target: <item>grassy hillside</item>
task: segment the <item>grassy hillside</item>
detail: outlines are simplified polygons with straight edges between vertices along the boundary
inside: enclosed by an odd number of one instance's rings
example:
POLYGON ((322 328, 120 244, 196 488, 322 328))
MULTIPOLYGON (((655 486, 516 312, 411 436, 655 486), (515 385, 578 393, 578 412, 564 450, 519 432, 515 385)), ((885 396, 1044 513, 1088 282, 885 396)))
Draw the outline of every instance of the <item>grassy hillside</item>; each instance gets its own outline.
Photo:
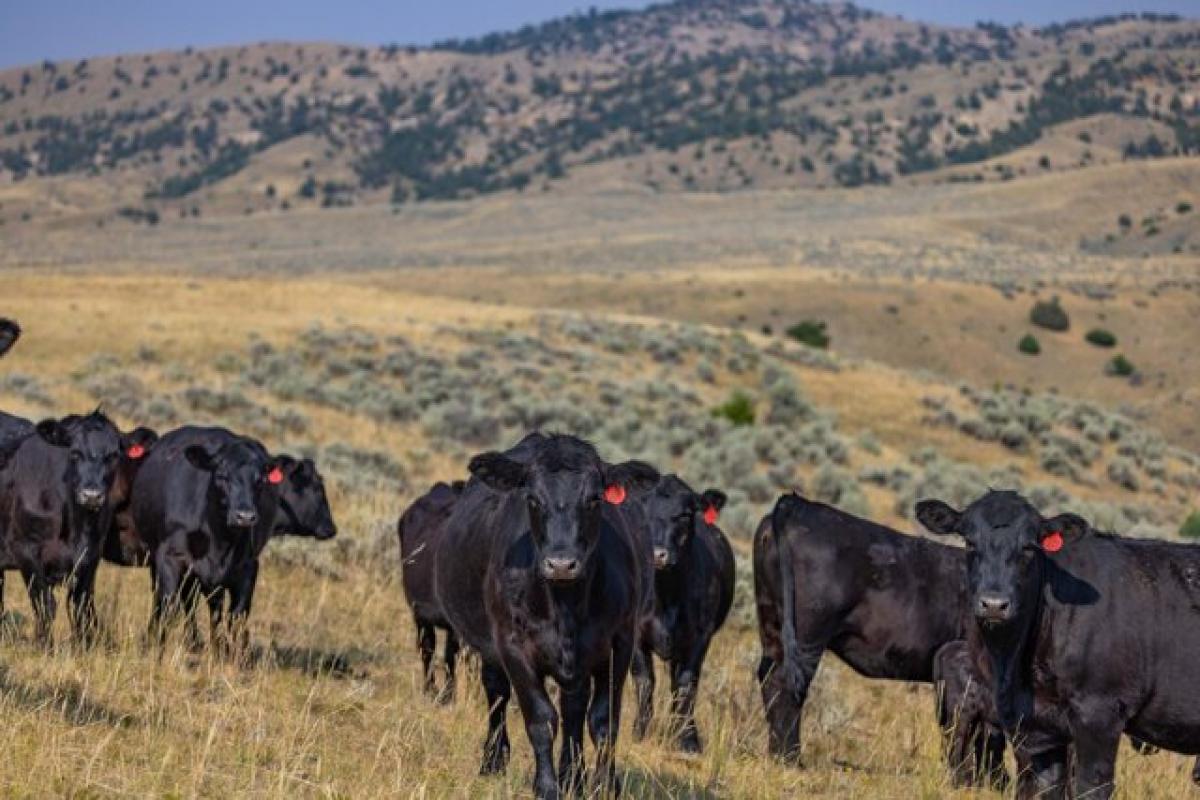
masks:
POLYGON ((0 72, 0 180, 38 183, 36 214, 79 213, 148 221, 372 202, 462 198, 493 192, 594 191, 598 186, 674 192, 865 185, 914 180, 999 181, 1137 159, 1196 153, 1200 145, 1199 21, 1150 15, 1114 17, 1037 29, 982 24, 974 28, 946 28, 881 15, 848 4, 782 0, 678 0, 641 10, 574 16, 523 29, 429 48, 273 43, 31 65, 0 72), (101 208, 62 197, 45 178, 81 176, 108 200, 101 208))
MULTIPOLYGON (((326 547, 298 541, 272 543, 253 619, 256 662, 242 669, 170 647, 161 660, 143 652, 140 638, 148 613, 148 579, 135 571, 102 569, 99 602, 110 643, 90 653, 75 652, 61 624, 59 653, 47 657, 31 644, 28 604, 10 584, 0 711, 11 744, 0 781, 7 791, 26 792, 34 774, 42 792, 77 795, 440 796, 523 795, 532 763, 514 719, 514 764, 504 779, 475 778, 484 713, 475 679, 450 710, 422 699, 413 633, 398 587, 393 525, 400 508, 433 479, 460 475, 465 456, 535 425, 584 432, 611 458, 642 456, 728 490, 732 500, 722 522, 740 554, 738 601, 730 623, 717 639, 701 690, 700 721, 709 749, 700 759, 675 756, 660 737, 636 746, 624 734, 619 757, 631 796, 767 798, 800 793, 882 797, 947 796, 928 690, 862 681, 831 660, 822 667, 806 724, 805 771, 790 771, 763 760, 765 729, 751 675, 756 656, 746 548, 751 525, 777 491, 793 486, 912 531, 907 515, 914 497, 933 494, 959 501, 987 486, 1021 486, 1046 509, 1075 508, 1105 526, 1140 535, 1172 536, 1200 485, 1200 457, 1165 442, 1150 428, 1103 407, 1055 396, 969 388, 819 352, 756 334, 628 316, 582 314, 439 298, 367 280, 23 275, 9 271, 5 312, 21 319, 27 334, 0 371, 0 406, 32 415, 104 402, 119 419, 168 426, 182 419, 219 422, 261 435, 273 448, 314 454, 326 472, 342 534, 326 547), (740 390, 752 400, 755 424, 738 426, 712 412, 740 390)), ((1127 797, 1171 797, 1187 791, 1190 764, 1181 757, 1124 755, 1120 778, 1127 797)))

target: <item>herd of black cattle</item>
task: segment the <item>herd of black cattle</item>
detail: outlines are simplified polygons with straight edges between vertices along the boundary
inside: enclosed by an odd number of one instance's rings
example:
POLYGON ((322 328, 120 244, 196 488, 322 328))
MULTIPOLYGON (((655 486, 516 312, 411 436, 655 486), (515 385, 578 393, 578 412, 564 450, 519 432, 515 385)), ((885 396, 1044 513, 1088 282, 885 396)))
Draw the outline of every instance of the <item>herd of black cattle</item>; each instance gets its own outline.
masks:
MULTIPOLYGON (((933 534, 961 536, 965 549, 906 535, 793 494, 782 497, 757 528, 753 545, 755 596, 763 654, 757 672, 773 756, 799 765, 801 712, 821 656, 827 649, 867 677, 934 683, 954 782, 1004 786, 1006 744, 1015 751, 1018 797, 1110 797, 1120 736, 1127 733, 1139 748, 1200 754, 1200 703, 1194 675, 1200 651, 1200 547, 1100 534, 1075 514, 1046 519, 1017 493, 992 491, 960 511, 934 499, 917 504, 916 516, 933 534)), ((466 481, 439 483, 405 510, 398 523, 404 590, 416 623, 426 691, 445 700, 452 699, 459 648, 477 652, 489 711, 481 772, 501 772, 509 759, 506 707, 515 693, 535 759, 534 794, 545 799, 584 788, 583 742, 585 723, 596 750, 596 785, 618 789, 613 756, 626 677, 632 672, 637 698, 636 738, 646 735, 653 710, 654 655, 667 662, 671 685, 671 732, 679 748, 692 753, 702 749, 694 712, 704 656, 734 602, 735 555, 716 523, 726 498, 719 490, 697 491, 643 462, 605 463, 590 444, 569 435, 531 433, 509 451, 475 455, 466 481), (444 686, 436 689, 436 630, 445 630, 444 686), (547 690, 547 678, 558 684, 557 708, 547 690), (561 732, 561 750, 556 771, 552 747, 561 732)), ((54 587, 66 584, 73 633, 85 643, 97 634, 93 584, 100 561, 150 568, 154 595, 151 633, 160 638, 182 616, 189 643, 200 644, 194 610, 202 597, 209 605, 213 647, 243 647, 261 552, 272 535, 331 537, 337 533, 321 477, 311 461, 270 454, 258 441, 217 428, 184 427, 160 437, 143 427, 123 434, 100 412, 37 423, 0 413, 0 570, 20 570, 30 593, 39 640, 48 641, 55 611, 54 587)), ((0 319, 0 356, 21 334, 15 323, 0 319)))

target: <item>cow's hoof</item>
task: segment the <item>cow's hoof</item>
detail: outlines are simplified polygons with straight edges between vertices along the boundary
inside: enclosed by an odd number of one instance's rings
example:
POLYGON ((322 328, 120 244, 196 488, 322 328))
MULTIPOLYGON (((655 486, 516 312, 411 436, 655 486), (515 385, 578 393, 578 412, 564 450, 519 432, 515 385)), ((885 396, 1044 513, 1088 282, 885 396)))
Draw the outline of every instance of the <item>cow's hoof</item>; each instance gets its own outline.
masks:
POLYGON ((503 773, 506 769, 509 758, 509 746, 503 745, 486 749, 480 769, 480 776, 488 776, 503 773))

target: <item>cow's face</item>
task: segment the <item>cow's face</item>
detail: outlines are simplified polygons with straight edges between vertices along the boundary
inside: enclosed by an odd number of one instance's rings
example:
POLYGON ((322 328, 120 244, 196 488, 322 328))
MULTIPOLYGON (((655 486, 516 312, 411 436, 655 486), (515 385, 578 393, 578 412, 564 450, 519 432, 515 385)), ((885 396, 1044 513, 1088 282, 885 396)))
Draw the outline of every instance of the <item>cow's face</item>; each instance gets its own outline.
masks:
POLYGON ((968 602, 977 620, 985 630, 1005 631, 1030 620, 1039 603, 1043 580, 1045 555, 1074 544, 1091 530, 1085 521, 1070 513, 1046 520, 1021 496, 1013 492, 990 492, 960 512, 939 501, 923 501, 917 505, 917 518, 934 533, 960 535, 967 542, 968 602))
POLYGON ((646 494, 641 501, 652 540, 654 565, 657 570, 670 569, 679 563, 681 553, 687 548, 698 524, 715 524, 726 499, 724 494, 712 488, 698 495, 675 476, 671 475, 663 478, 654 489, 646 494))
POLYGON ((109 498, 118 471, 128 452, 138 446, 137 442, 142 441, 141 429, 131 434, 122 434, 105 415, 98 411, 86 416, 70 416, 61 420, 47 419, 38 424, 36 430, 39 437, 48 444, 67 451, 66 481, 74 504, 87 511, 99 511, 109 498))
POLYGON ((530 464, 523 464, 498 453, 487 453, 473 458, 469 470, 493 489, 503 492, 521 492, 527 508, 531 537, 535 547, 537 568, 544 579, 556 583, 571 583, 583 576, 598 539, 605 503, 619 505, 624 502, 629 491, 648 488, 658 481, 658 473, 647 465, 635 462, 612 466, 593 458, 590 463, 568 465, 553 463, 549 467, 536 459, 530 464))
POLYGON ((269 493, 276 492, 285 479, 285 472, 291 465, 288 457, 272 458, 259 446, 246 440, 237 440, 213 451, 201 445, 190 446, 185 451, 184 456, 192 466, 211 475, 210 496, 221 506, 227 527, 235 529, 250 529, 257 525, 264 497, 269 493))
POLYGON ((333 539, 337 532, 322 476, 311 459, 290 460, 290 468, 285 471, 285 478, 280 487, 281 532, 290 535, 314 537, 319 540, 333 539))

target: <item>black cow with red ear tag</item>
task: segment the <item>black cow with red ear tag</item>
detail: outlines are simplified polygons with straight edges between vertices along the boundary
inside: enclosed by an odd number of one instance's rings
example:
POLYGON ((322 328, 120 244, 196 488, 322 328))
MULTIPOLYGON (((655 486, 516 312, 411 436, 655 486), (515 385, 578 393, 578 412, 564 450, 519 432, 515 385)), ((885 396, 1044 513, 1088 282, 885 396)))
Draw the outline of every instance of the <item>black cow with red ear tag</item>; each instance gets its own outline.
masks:
POLYGON ((245 624, 251 609, 261 554, 275 528, 284 481, 296 467, 296 460, 284 455, 272 456, 259 441, 221 431, 221 436, 209 435, 212 430, 187 427, 165 434, 145 458, 133 487, 131 506, 133 529, 147 552, 154 591, 153 629, 160 637, 166 633, 166 624, 182 610, 190 610, 201 596, 208 598, 215 642, 221 648, 234 633, 237 644, 244 647, 248 637, 245 624))
POLYGON ((716 524, 727 497, 715 488, 698 494, 676 475, 666 475, 648 491, 637 493, 632 499, 643 515, 638 528, 650 541, 655 578, 653 614, 643 622, 639 644, 632 668, 638 695, 638 714, 634 729, 635 739, 644 738, 652 718, 655 681, 653 655, 667 661, 672 695, 672 729, 678 746, 685 752, 700 753, 701 743, 694 713, 701 671, 712 638, 725 621, 732 604, 736 576, 733 550, 716 524))
POLYGON ((975 623, 968 632, 972 656, 987 672, 999 718, 1017 753, 1020 776, 1018 797, 1111 797, 1114 787, 1116 754, 1122 733, 1162 749, 1191 754, 1200 753, 1200 693, 1195 692, 1195 668, 1200 656, 1200 547, 1096 533, 1086 521, 1069 513, 1047 519, 1015 492, 990 492, 960 512, 939 500, 917 504, 918 519, 934 533, 961 535, 967 545, 967 598, 975 623))
POLYGON ((534 795, 554 799, 583 786, 583 731, 586 724, 597 749, 596 779, 610 791, 618 787, 614 759, 623 691, 651 583, 649 557, 622 511, 629 497, 657 483, 660 475, 651 467, 635 462, 613 465, 604 462, 591 445, 573 436, 532 434, 507 453, 484 453, 470 460, 471 478, 436 540, 435 579, 437 606, 464 643, 479 652, 489 711, 489 728, 481 771, 486 774, 505 769, 510 751, 505 710, 515 692, 535 758, 534 795), (558 710, 554 706, 544 683, 550 677, 560 686, 558 710), (562 748, 556 773, 552 746, 561 721, 562 748))

